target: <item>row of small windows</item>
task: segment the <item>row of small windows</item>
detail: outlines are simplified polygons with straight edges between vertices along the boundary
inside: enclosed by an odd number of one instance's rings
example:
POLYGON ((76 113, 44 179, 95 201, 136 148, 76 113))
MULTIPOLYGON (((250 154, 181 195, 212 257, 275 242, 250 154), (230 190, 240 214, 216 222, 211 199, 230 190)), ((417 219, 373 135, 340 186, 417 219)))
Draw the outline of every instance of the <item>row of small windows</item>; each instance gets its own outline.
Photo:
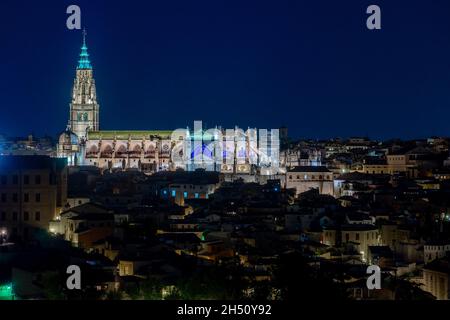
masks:
POLYGON ((392 157, 389 159, 394 160, 398 160, 396 161, 403 160, 404 160, 404 157, 392 157))
MULTIPOLYGON (((8 197, 6 193, 2 193, 0 197, 0 199, 2 203, 6 203, 8 201, 8 197)), ((23 202, 27 203, 31 201, 30 200, 31 198, 29 193, 24 193, 23 196, 23 202)), ((34 196, 34 202, 40 203, 41 201, 41 194, 39 193, 35 193, 34 196)), ((13 193, 11 198, 12 202, 17 203, 19 202, 18 195, 17 193, 13 193)))
MULTIPOLYGON (((188 192, 183 192, 183 198, 187 199, 189 197, 188 192)), ((200 197, 199 194, 200 193, 195 193, 194 196, 195 199, 198 199, 200 197)), ((174 190, 172 190, 172 197, 176 197, 176 191, 174 190)))
MULTIPOLYGON (((203 186, 189 185, 190 186, 184 185, 183 184, 183 189, 195 189, 193 190, 197 189, 197 186, 201 191, 203 188, 203 186)), ((172 187, 177 188, 181 188, 181 186, 177 186, 175 185, 172 187)))
MULTIPOLYGON (((308 175, 304 175, 303 178, 304 180, 308 180, 308 175)), ((324 176, 320 175, 318 177, 319 180, 322 180, 324 177, 324 176)), ((311 180, 313 180, 317 178, 315 177, 317 176, 313 175, 311 176, 311 180)), ((330 176, 326 176, 325 177, 327 180, 331 180, 331 177, 330 176)), ((297 174, 296 179, 301 179, 300 175, 298 175, 297 174)), ((291 175, 289 175, 289 179, 292 180, 293 178, 293 176, 291 175)))
MULTIPOLYGON (((17 221, 19 220, 19 216, 18 212, 12 212, 11 218, 9 219, 8 219, 9 217, 7 213, 3 211, 3 212, 0 213, 0 221, 7 221, 7 220, 17 221)), ((26 211, 24 212, 23 213, 23 221, 30 221, 31 217, 30 213, 26 211)), ((34 220, 36 221, 40 221, 41 219, 41 213, 38 211, 34 213, 34 220)))
POLYGON ((189 230, 196 229, 198 228, 197 225, 193 224, 175 224, 170 226, 172 227, 170 228, 174 229, 189 230))
MULTIPOLYGON (((8 182, 8 176, 6 175, 1 175, 0 177, 0 181, 1 185, 6 185, 8 182)), ((19 175, 12 175, 11 178, 12 178, 11 181, 13 185, 18 185, 19 183, 19 175)), ((25 185, 29 185, 31 180, 30 177, 30 175, 23 175, 23 184, 25 185)), ((41 184, 41 175, 34 175, 34 184, 39 185, 41 184)))
POLYGON ((427 250, 434 251, 446 250, 450 250, 450 246, 425 246, 426 251, 427 250))
MULTIPOLYGON (((366 236, 367 240, 370 240, 370 234, 373 236, 371 236, 372 240, 375 240, 376 238, 376 233, 374 232, 371 233, 366 233, 368 234, 366 236)), ((345 235, 346 242, 349 242, 350 240, 350 236, 347 232, 345 235)), ((355 234, 355 239, 356 241, 360 240, 360 234, 358 233, 355 234)))
MULTIPOLYGON (((175 190, 171 190, 171 197, 175 198, 177 193, 177 191, 175 190)), ((187 199, 188 197, 189 199, 189 193, 187 192, 183 192, 183 198, 187 199)), ((198 193, 194 193, 193 195, 195 199, 199 199, 200 198, 200 194, 198 193)), ((167 190, 163 190, 163 194, 166 195, 167 195, 167 190)), ((205 198, 208 199, 208 194, 207 195, 206 193, 205 198)))
MULTIPOLYGON (((376 238, 376 233, 374 232, 370 233, 367 233, 366 235, 366 239, 369 240, 370 240, 371 237, 374 241, 376 238), (371 233, 371 236, 370 235, 371 233)), ((330 232, 325 232, 325 236, 328 237, 330 237, 334 235, 334 233, 330 232)), ((350 241, 350 235, 351 234, 347 233, 345 235, 346 242, 350 241)), ((360 240, 360 233, 355 233, 355 240, 360 240)))

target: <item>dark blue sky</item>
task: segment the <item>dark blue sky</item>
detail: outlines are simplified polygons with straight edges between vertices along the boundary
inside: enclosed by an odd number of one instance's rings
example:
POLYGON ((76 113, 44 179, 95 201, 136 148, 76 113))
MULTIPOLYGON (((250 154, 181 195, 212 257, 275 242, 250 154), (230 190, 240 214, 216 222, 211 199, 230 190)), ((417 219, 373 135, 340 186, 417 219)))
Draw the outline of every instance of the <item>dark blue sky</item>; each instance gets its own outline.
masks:
POLYGON ((446 0, 345 1, 329 0, 292 1, 278 0, 227 0, 101 1, 1 0, 0 7, 1 74, 0 79, 0 132, 12 135, 41 134, 55 134, 65 129, 68 115, 71 88, 81 44, 81 32, 66 29, 66 7, 72 3, 81 6, 83 26, 88 29, 88 44, 94 69, 101 112, 101 129, 172 129, 193 125, 194 119, 203 120, 210 127, 216 125, 231 128, 236 124, 243 127, 274 128, 287 124, 292 136, 318 138, 339 136, 366 135, 375 138, 403 137, 410 138, 449 134, 450 104, 450 2, 446 0), (382 31, 366 30, 366 7, 371 4, 379 4, 382 10, 382 31))

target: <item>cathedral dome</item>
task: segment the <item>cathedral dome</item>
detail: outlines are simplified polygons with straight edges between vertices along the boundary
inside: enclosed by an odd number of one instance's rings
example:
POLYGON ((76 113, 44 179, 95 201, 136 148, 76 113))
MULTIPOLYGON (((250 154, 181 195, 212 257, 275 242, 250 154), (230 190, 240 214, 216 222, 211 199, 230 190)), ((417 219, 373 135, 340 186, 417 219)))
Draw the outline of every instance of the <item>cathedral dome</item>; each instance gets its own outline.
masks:
POLYGON ((79 140, 77 135, 74 133, 68 128, 60 135, 59 140, 59 144, 62 145, 77 145, 79 144, 79 140))

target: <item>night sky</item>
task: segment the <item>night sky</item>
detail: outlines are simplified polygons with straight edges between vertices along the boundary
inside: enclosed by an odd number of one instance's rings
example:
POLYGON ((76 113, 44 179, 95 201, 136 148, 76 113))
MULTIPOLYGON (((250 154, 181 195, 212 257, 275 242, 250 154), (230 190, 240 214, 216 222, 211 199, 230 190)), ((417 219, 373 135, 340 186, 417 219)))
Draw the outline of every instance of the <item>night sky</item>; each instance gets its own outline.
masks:
POLYGON ((450 0, 404 1, 311 0, 307 1, 219 0, 109 1, 0 0, 1 72, 0 79, 0 133, 9 135, 46 134, 55 135, 64 130, 67 124, 71 90, 82 39, 81 31, 71 31, 66 28, 66 6, 77 3, 82 9, 82 22, 88 33, 87 41, 97 84, 101 129, 172 129, 194 125, 193 120, 203 120, 206 126, 274 128, 287 125, 291 136, 301 138, 321 138, 366 135, 372 138, 416 138, 434 135, 449 136, 450 102, 450 0), (366 28, 366 7, 371 4, 381 5, 383 30, 371 31, 366 28))

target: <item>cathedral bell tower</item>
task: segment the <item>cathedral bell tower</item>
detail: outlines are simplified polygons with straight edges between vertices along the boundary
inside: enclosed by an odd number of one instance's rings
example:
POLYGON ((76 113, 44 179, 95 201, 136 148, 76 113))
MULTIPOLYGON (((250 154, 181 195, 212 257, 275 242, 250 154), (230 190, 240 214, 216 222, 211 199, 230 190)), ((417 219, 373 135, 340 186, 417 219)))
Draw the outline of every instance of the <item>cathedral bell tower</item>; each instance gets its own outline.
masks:
POLYGON ((72 99, 70 106, 69 127, 71 131, 76 134, 81 145, 86 139, 87 131, 99 131, 99 105, 97 102, 95 81, 93 77, 93 69, 89 58, 88 49, 86 43, 86 30, 83 33, 83 45, 81 48, 80 58, 76 72, 72 93, 72 99))

